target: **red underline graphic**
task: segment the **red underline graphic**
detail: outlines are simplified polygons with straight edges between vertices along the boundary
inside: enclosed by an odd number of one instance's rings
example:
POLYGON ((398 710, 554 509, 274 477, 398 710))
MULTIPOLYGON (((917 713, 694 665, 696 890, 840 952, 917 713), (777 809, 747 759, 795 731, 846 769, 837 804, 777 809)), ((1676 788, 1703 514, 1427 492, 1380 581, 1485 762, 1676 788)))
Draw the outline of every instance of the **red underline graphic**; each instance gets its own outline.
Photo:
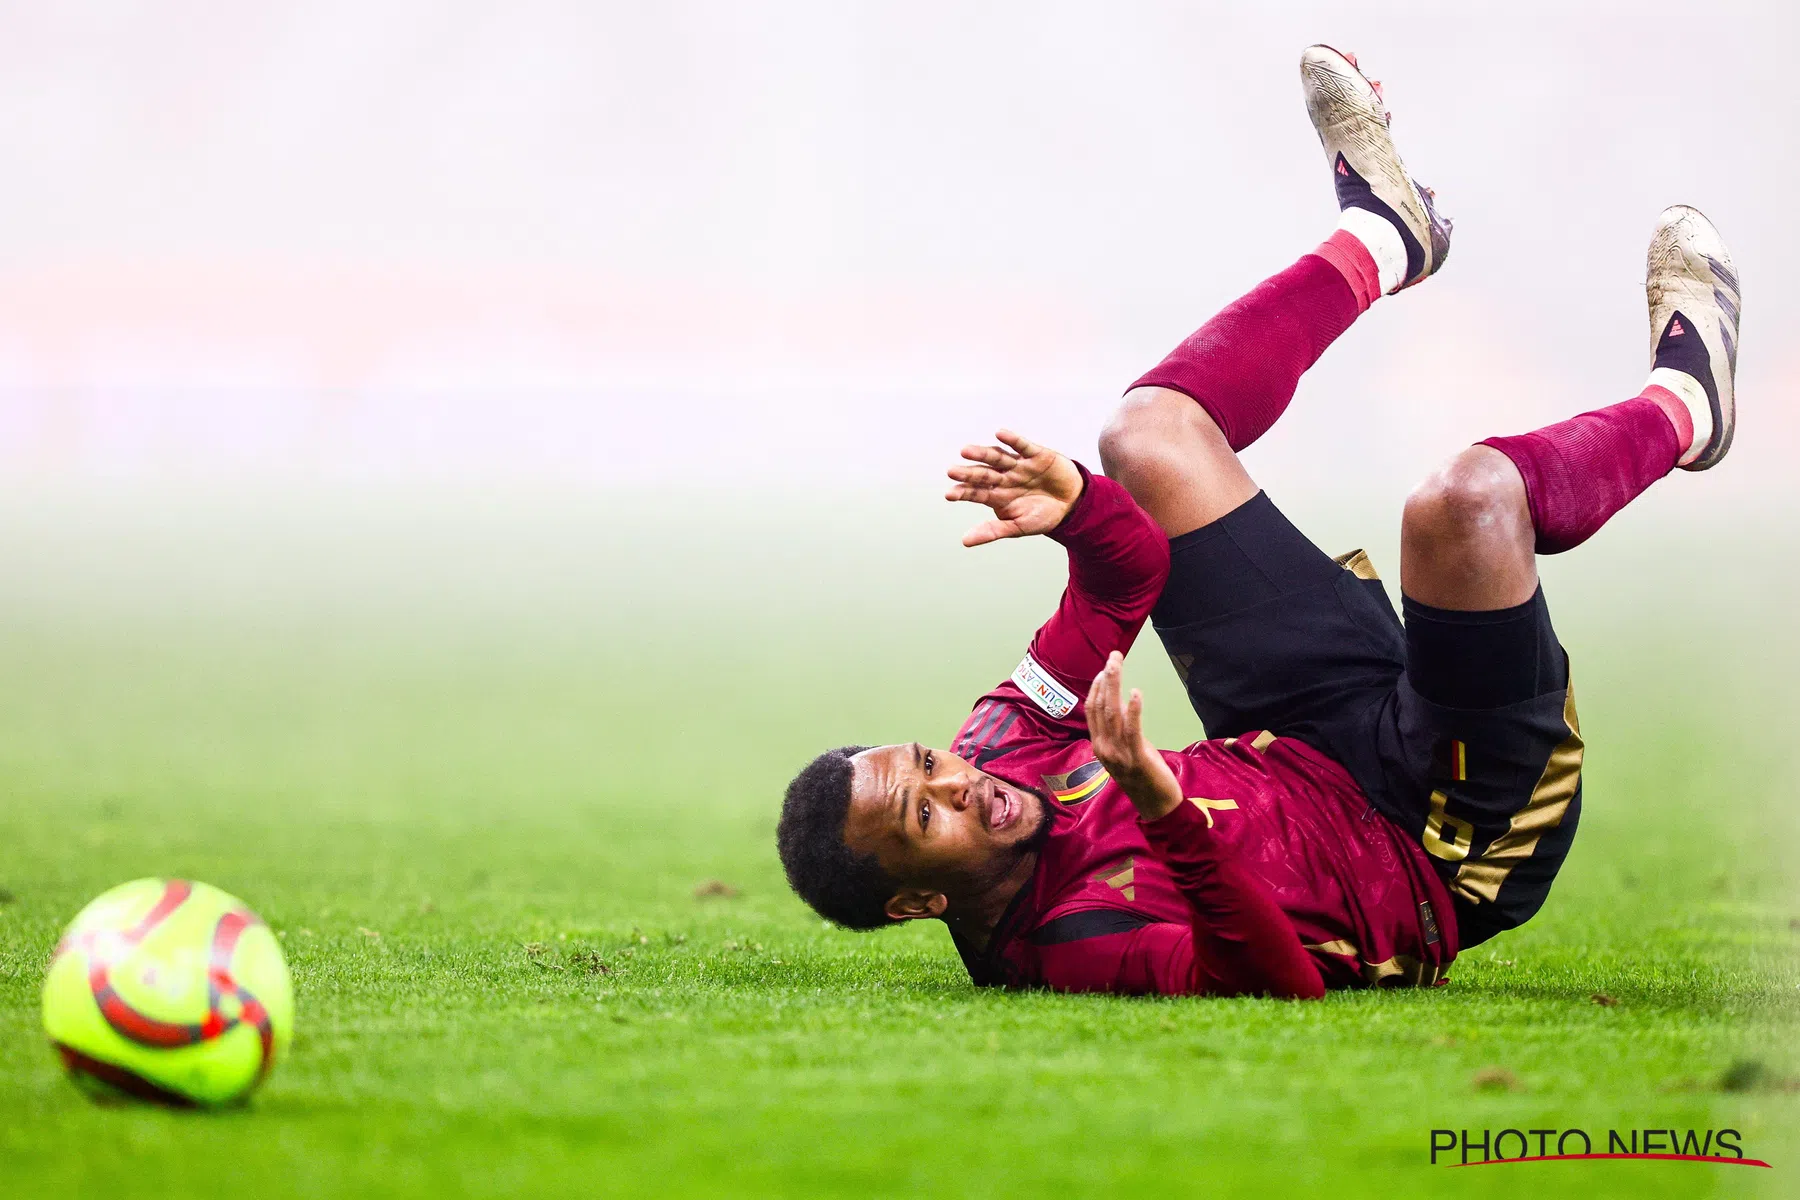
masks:
POLYGON ((1584 1160, 1651 1160, 1712 1163, 1770 1168, 1770 1164, 1762 1160, 1730 1157, 1656 1153, 1618 1154, 1591 1154, 1578 1154, 1525 1157, 1508 1159, 1500 1158, 1472 1162, 1445 1164, 1450 1167, 1509 1163, 1584 1160))

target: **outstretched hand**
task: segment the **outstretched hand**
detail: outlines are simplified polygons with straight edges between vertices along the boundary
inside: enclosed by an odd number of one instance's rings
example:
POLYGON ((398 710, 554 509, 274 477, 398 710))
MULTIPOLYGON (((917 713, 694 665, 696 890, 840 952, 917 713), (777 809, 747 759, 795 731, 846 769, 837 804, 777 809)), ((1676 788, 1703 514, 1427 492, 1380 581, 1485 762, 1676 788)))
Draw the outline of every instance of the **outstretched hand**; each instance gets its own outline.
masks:
POLYGON ((1001 445, 965 445, 960 454, 970 464, 951 467, 947 475, 957 483, 946 494, 946 500, 986 504, 995 516, 971 529, 963 538, 964 547, 973 547, 997 540, 1050 532, 1060 524, 1082 492, 1082 477, 1070 458, 1004 428, 995 434, 1001 445))
POLYGON ((1122 654, 1113 650, 1100 674, 1095 678, 1086 701, 1086 715, 1094 756, 1126 793, 1144 821, 1153 821, 1167 814, 1182 802, 1181 786, 1167 762, 1142 732, 1142 694, 1134 688, 1126 701, 1122 692, 1122 654))

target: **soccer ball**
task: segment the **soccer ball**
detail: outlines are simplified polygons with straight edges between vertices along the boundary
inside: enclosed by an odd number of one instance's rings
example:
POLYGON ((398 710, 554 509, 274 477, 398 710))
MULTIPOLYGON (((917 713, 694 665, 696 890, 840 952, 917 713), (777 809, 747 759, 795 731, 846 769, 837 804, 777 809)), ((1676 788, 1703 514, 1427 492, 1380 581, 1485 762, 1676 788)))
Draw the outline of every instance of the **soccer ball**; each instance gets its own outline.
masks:
POLYGON ((238 899, 208 884, 181 880, 141 879, 109 890, 84 908, 66 930, 49 967, 42 994, 44 1028, 73 1081, 98 1100, 133 1098, 180 1106, 215 1106, 245 1099, 267 1075, 292 1040, 293 984, 279 944, 267 926, 238 899))

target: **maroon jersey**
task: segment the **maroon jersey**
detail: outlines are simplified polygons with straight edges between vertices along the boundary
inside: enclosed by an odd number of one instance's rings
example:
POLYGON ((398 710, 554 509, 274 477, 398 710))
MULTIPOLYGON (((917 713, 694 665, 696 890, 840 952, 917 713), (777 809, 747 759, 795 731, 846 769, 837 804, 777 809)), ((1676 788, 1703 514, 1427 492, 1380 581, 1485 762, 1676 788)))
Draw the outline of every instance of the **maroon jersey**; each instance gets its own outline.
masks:
POLYGON ((1036 871, 981 952, 958 946, 975 982, 1084 991, 1179 994, 1259 988, 1221 985, 1208 948, 1232 937, 1232 902, 1199 883, 1193 859, 1215 853, 1231 862, 1252 907, 1270 897, 1280 914, 1256 936, 1294 939, 1264 951, 1307 955, 1326 986, 1437 983, 1457 950, 1451 898, 1422 850, 1372 807, 1344 768, 1306 744, 1260 732, 1162 752, 1188 801, 1172 816, 1147 827, 1090 751, 1082 700, 1112 650, 1127 651, 1155 604, 1169 570, 1168 540, 1118 483, 1084 472, 1085 492, 1052 536, 1069 550, 1070 580, 1057 612, 1039 630, 1013 677, 982 697, 952 743, 952 751, 993 775, 1052 795, 1050 826, 1036 871))

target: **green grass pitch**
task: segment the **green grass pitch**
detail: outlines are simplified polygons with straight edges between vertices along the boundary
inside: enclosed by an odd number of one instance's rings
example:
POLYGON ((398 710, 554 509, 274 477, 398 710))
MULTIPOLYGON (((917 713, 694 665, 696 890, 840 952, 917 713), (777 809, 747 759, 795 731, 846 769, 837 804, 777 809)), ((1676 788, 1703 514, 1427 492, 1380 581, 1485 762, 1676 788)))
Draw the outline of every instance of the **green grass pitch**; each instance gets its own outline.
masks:
MULTIPOLYGON (((227 504, 203 497, 142 503, 34 495, 0 508, 0 889, 0 1192, 13 1196, 581 1194, 934 1196, 1793 1195, 1799 1175, 1800 890, 1792 556, 1711 543, 1677 571, 1640 520, 1553 567, 1547 583, 1573 668, 1589 750, 1584 832, 1540 919, 1464 957, 1436 993, 1337 994, 1316 1005, 977 993, 935 926, 864 937, 826 929, 786 893, 771 844, 776 802, 787 775, 817 748, 852 740, 948 737, 975 696, 1007 672, 1059 586, 1060 556, 1044 544, 961 552, 958 515, 920 517, 898 502, 851 513, 783 497, 680 513, 618 499, 421 501, 379 496, 227 504), (147 873, 199 877, 247 898, 280 934, 298 986, 297 1044, 251 1107, 218 1116, 94 1108, 60 1077, 38 1028, 37 987, 60 925, 104 887, 147 873), (1775 1169, 1651 1163, 1560 1163, 1448 1170, 1427 1165, 1430 1129, 1732 1129, 1775 1169)), ((1165 745, 1198 736, 1153 637, 1130 662, 1165 745)), ((1301 524, 1336 521, 1322 503, 1301 524)))

